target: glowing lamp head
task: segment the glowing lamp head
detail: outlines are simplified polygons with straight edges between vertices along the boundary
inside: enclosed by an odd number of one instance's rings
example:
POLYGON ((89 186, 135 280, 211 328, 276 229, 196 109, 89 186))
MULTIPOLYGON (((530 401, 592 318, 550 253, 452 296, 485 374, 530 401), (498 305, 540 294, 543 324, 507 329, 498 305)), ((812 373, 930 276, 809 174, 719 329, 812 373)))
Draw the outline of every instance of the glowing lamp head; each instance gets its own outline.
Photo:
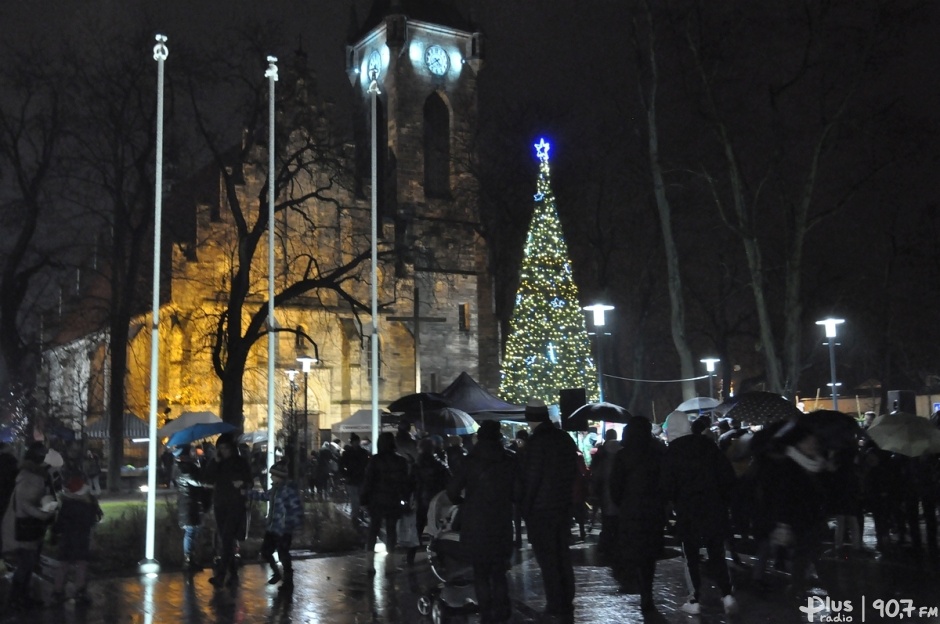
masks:
POLYGON ((593 322, 595 326, 605 326, 605 312, 615 309, 613 305, 603 304, 598 303, 583 307, 582 310, 593 312, 593 322))
POLYGON ((290 369, 286 371, 286 373, 291 383, 294 381, 298 371, 294 369, 290 369))
POLYGON ((312 365, 318 363, 318 359, 316 357, 312 357, 308 355, 303 355, 296 357, 297 361, 301 363, 303 373, 310 373, 312 365))
POLYGON ((720 362, 720 359, 714 358, 705 358, 700 360, 706 367, 707 372, 711 373, 716 371, 716 363, 720 362))
POLYGON ((828 338, 833 338, 838 334, 836 329, 838 325, 844 323, 844 319, 827 318, 816 322, 817 325, 821 325, 825 327, 825 336, 828 338))

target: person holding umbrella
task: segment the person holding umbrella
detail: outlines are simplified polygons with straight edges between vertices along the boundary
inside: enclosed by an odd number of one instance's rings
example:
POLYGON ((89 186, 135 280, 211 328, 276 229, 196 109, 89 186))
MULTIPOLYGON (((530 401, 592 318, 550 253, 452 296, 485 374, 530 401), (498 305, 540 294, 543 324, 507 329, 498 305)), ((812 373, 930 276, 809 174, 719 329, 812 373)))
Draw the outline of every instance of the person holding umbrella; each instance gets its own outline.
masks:
POLYGON ((215 458, 206 465, 204 476, 205 481, 213 486, 213 507, 217 527, 216 540, 216 550, 217 560, 211 582, 216 588, 237 583, 237 565, 235 556, 238 540, 244 536, 246 529, 246 518, 249 505, 247 493, 254 486, 249 462, 237 454, 235 436, 231 433, 223 433, 217 440, 215 458))

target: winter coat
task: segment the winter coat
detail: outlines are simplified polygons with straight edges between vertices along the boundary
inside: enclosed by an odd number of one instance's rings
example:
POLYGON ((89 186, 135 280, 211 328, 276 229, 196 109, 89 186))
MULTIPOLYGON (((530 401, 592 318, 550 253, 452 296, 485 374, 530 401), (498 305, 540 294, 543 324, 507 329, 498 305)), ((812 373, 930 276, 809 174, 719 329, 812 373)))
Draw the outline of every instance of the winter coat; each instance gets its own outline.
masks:
POLYGON ((51 522, 54 517, 54 512, 44 512, 41 508, 42 497, 52 494, 47 481, 47 466, 30 461, 25 459, 21 464, 10 503, 4 515, 2 524, 3 548, 6 553, 18 549, 29 549, 36 550, 40 547, 42 540, 26 542, 20 542, 15 539, 15 517, 33 517, 51 522))
POLYGON ((549 422, 543 422, 536 427, 520 455, 519 480, 519 487, 521 494, 521 511, 524 518, 540 514, 556 514, 567 516, 571 515, 573 484, 578 475, 578 447, 569 435, 549 422))
POLYGON ((686 419, 679 419, 670 414, 671 423, 667 423, 666 431, 670 441, 663 459, 660 481, 660 491, 665 498, 673 503, 677 519, 677 535, 684 541, 723 539, 730 535, 729 505, 735 477, 731 463, 712 441, 699 435, 692 434, 686 419))
POLYGON ((615 462, 615 458, 623 447, 618 440, 607 440, 596 452, 591 463, 591 482, 594 493, 599 501, 604 516, 614 516, 618 515, 617 503, 611 495, 609 488, 610 478, 615 462))
POLYGON ((627 427, 627 434, 623 447, 611 461, 612 467, 609 484, 609 495, 616 505, 619 518, 619 533, 618 542, 621 558, 628 562, 641 562, 657 557, 662 551, 664 539, 665 503, 659 489, 663 454, 662 448, 646 430, 634 435, 634 424, 627 427))
POLYGON ((819 473, 815 473, 805 470, 792 459, 783 454, 768 456, 762 464, 758 476, 762 503, 764 507, 761 514, 766 516, 767 528, 771 529, 778 524, 787 524, 799 539, 811 538, 819 533, 825 523, 824 506, 825 496, 819 473))
POLYGON ((365 477, 365 472, 370 456, 368 452, 360 446, 349 446, 343 453, 340 459, 340 468, 348 485, 357 486, 361 486, 365 477))
POLYGON ((374 517, 385 516, 391 516, 395 517, 401 515, 403 503, 409 500, 413 490, 413 478, 410 471, 408 461, 392 449, 391 451, 381 451, 371 457, 367 465, 360 497, 361 502, 368 508, 370 515, 374 517))
POLYGON ((304 517, 304 508, 297 485, 292 480, 273 485, 268 491, 252 491, 250 495, 252 499, 270 501, 266 524, 265 532, 281 535, 291 534, 303 525, 304 517))
POLYGON ((504 449, 498 441, 480 440, 461 462, 457 472, 447 486, 447 494, 451 501, 460 504, 460 540, 469 546, 468 551, 473 563, 488 563, 508 560, 513 551, 513 503, 516 497, 516 457, 512 452, 504 449))
POLYGON ((202 521, 203 509, 206 498, 206 489, 202 480, 202 472, 199 466, 194 461, 178 461, 176 482, 178 495, 177 499, 179 527, 194 526, 200 526, 202 521))
POLYGON ((426 510, 432 498, 447 487, 450 476, 447 466, 432 452, 423 452, 418 455, 414 468, 416 503, 419 509, 426 510))
POLYGON ((91 457, 87 456, 83 459, 82 468, 84 473, 87 478, 93 478, 101 474, 101 469, 99 460, 96 455, 92 454, 91 457))
POLYGON ((246 493, 253 488, 253 478, 249 462, 235 453, 230 458, 209 461, 203 470, 203 481, 214 486, 212 500, 216 515, 237 512, 244 515, 247 500, 246 493), (237 487, 233 484, 237 481, 241 481, 241 485, 237 487))
POLYGON ((90 556, 91 533, 94 526, 102 517, 101 509, 96 498, 91 495, 86 484, 79 492, 75 493, 64 491, 59 494, 60 506, 53 527, 53 534, 57 536, 59 547, 58 557, 60 561, 87 561, 90 556))

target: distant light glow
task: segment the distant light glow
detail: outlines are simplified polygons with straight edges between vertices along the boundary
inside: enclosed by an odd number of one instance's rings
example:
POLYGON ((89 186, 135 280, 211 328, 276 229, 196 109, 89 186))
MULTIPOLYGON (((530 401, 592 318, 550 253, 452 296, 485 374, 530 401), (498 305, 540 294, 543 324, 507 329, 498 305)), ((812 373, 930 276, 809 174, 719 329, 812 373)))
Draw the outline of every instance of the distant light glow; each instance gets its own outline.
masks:
POLYGON ((715 358, 705 358, 700 360, 700 362, 706 364, 706 371, 710 373, 715 372, 716 368, 716 364, 722 360, 715 358))
POLYGON ((593 312, 593 322, 595 326, 605 326, 605 312, 615 309, 613 305, 599 303, 583 307, 582 310, 593 312))

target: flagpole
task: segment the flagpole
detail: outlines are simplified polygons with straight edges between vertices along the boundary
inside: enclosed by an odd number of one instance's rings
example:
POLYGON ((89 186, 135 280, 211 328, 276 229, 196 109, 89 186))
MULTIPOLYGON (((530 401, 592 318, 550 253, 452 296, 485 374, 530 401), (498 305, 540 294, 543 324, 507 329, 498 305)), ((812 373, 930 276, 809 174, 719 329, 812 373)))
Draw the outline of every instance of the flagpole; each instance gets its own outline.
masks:
POLYGON ((153 58, 158 63, 155 174, 153 273, 151 351, 150 372, 150 387, 147 494, 145 557, 140 564, 140 571, 149 576, 155 576, 159 569, 159 565, 155 558, 155 522, 157 453, 157 415, 159 364, 159 317, 160 295, 162 209, 163 129, 164 107, 164 67, 168 52, 166 35, 156 34, 156 43, 153 48, 153 58))
POLYGON ((271 468, 275 460, 274 383, 276 350, 275 315, 275 285, 274 247, 275 243, 274 231, 275 173, 274 167, 275 155, 275 83, 278 79, 277 57, 267 56, 268 67, 264 74, 269 82, 269 131, 268 164, 268 265, 269 271, 268 282, 268 316, 267 320, 268 342, 267 424, 268 430, 267 459, 267 479, 269 489, 273 484, 271 473, 271 468))
POLYGON ((371 69, 369 75, 370 81, 369 92, 371 96, 371 142, 372 146, 371 155, 371 299, 371 381, 372 453, 376 452, 380 428, 379 409, 378 405, 379 395, 378 379, 379 347, 377 297, 377 216, 378 209, 377 132, 377 97, 380 92, 377 83, 377 69, 371 69))

